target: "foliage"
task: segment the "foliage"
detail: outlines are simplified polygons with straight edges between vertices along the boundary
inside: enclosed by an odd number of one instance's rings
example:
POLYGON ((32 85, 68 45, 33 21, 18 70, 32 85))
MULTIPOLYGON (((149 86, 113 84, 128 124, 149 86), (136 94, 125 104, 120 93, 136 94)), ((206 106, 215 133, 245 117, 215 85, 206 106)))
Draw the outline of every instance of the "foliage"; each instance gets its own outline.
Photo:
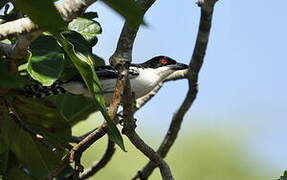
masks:
POLYGON ((283 176, 282 176, 277 180, 286 180, 287 178, 287 171, 284 171, 283 176))
MULTIPOLYGON (((42 29, 47 31, 33 41, 30 47, 26 57, 20 60, 15 64, 4 56, 0 56, 0 94, 6 98, 0 100, 0 179, 40 179, 44 177, 55 168, 67 153, 67 144, 70 143, 71 133, 71 128, 79 122, 85 120, 93 112, 100 111, 108 123, 108 127, 109 137, 124 150, 123 140, 120 133, 115 124, 110 118, 102 95, 100 82, 94 70, 95 66, 104 65, 104 61, 92 52, 92 47, 97 45, 98 40, 97 36, 103 31, 100 25, 95 19, 98 15, 94 12, 85 13, 82 17, 79 17, 68 23, 63 20, 51 0, 34 1, 32 0, 12 0, 13 9, 8 12, 7 9, 12 6, 6 1, 1 1, 0 8, 6 8, 4 14, 0 16, 0 22, 2 23, 23 17, 23 15, 27 15, 42 29), (64 81, 79 73, 89 89, 94 95, 92 99, 81 96, 69 94, 56 96, 45 99, 38 99, 26 98, 23 93, 23 87, 28 84, 35 84, 39 83, 45 86, 49 86, 60 80, 64 81), (44 137, 44 143, 38 136, 44 137), (17 69, 20 71, 11 71, 11 69, 17 69), (56 148, 55 152, 50 148, 56 148)), ((120 3, 115 0, 106 0, 105 3, 123 16, 132 25, 136 25, 142 22, 143 14, 140 7, 133 0, 124 0, 120 3)), ((14 43, 18 38, 5 39, 5 42, 14 43)))

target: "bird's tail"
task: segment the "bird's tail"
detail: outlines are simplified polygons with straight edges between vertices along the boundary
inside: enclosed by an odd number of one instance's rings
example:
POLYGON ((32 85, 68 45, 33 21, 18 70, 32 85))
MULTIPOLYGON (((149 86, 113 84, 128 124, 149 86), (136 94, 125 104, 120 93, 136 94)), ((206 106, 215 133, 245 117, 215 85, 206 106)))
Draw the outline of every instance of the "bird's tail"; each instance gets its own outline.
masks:
POLYGON ((24 94, 26 97, 35 98, 42 98, 55 95, 66 93, 67 91, 63 88, 60 86, 65 83, 61 81, 57 81, 59 82, 55 82, 53 85, 49 86, 43 86, 39 84, 35 84, 29 85, 25 87, 24 88, 24 94))

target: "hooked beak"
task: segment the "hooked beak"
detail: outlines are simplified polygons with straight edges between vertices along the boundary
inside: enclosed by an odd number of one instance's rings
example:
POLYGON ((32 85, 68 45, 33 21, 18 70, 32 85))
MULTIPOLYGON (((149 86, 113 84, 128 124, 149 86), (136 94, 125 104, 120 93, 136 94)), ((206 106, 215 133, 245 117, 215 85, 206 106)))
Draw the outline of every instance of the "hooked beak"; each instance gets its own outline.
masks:
POLYGON ((181 63, 177 63, 175 64, 171 66, 170 65, 171 69, 176 70, 182 70, 187 69, 190 67, 188 65, 181 63))

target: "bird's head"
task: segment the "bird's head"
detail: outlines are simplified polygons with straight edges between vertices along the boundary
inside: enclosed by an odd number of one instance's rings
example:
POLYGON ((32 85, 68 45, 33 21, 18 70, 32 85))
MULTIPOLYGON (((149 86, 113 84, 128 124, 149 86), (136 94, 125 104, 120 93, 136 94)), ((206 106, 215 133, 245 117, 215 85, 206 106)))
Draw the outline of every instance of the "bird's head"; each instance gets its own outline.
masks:
POLYGON ((163 76, 167 76, 172 73, 179 70, 184 70, 189 68, 189 66, 185 64, 177 62, 177 61, 169 57, 165 56, 157 56, 141 64, 140 66, 144 68, 148 68, 157 73, 158 75, 163 76))
POLYGON ((189 66, 185 64, 177 62, 177 61, 169 57, 165 56, 157 56, 147 61, 142 64, 143 67, 157 69, 157 68, 161 68, 175 70, 180 70, 187 69, 189 66))

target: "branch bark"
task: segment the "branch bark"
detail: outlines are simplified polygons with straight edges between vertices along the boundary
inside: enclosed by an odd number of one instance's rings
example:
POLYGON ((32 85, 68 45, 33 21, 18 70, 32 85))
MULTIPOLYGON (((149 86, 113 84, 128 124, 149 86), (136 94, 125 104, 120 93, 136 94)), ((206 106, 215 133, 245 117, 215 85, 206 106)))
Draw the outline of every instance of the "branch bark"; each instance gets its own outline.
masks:
MULTIPOLYGON (((20 59, 26 56, 28 47, 32 41, 42 34, 42 30, 27 17, 26 17, 0 24, 0 40, 7 39, 7 38, 19 36, 19 38, 15 44, 10 44, 0 43, 0 52, 6 56, 12 59, 20 59)), ((84 13, 84 12, 90 5, 97 0, 63 0, 62 2, 57 4, 56 7, 60 13, 63 19, 68 22, 80 15, 84 13)))
MULTIPOLYGON (((0 25, 0 40, 6 39, 12 37, 18 36, 19 35, 37 31, 38 30, 38 26, 31 21, 28 17, 24 17, 16 20, 4 23, 0 25)), ((82 14, 88 7, 96 1, 97 0, 64 0, 57 4, 56 3, 56 7, 63 18, 67 22, 82 14)))
MULTIPOLYGON (((217 0, 201 0, 197 2, 201 9, 201 13, 199 29, 197 36, 196 43, 190 63, 190 67, 188 71, 182 74, 182 77, 187 77, 189 84, 189 89, 187 94, 182 104, 179 109, 175 114, 172 119, 172 121, 163 141, 162 142, 157 152, 162 156, 160 157, 165 157, 170 149, 174 143, 176 139, 182 123, 184 116, 189 109, 193 103, 196 97, 198 90, 198 78, 200 70, 202 66, 208 43, 211 26, 214 6, 217 0)), ((148 178, 152 173, 156 166, 151 160, 133 179, 139 178, 144 180, 148 178)), ((175 77, 170 77, 171 80, 175 77)))
POLYGON ((171 171, 167 163, 163 160, 161 156, 145 143, 135 131, 135 124, 133 116, 134 112, 133 102, 132 100, 132 96, 130 84, 129 80, 127 78, 125 89, 124 88, 123 105, 124 126, 122 132, 122 133, 126 135, 135 147, 138 149, 146 156, 157 166, 159 167, 161 174, 163 180, 172 180, 174 179, 172 175, 171 171))

